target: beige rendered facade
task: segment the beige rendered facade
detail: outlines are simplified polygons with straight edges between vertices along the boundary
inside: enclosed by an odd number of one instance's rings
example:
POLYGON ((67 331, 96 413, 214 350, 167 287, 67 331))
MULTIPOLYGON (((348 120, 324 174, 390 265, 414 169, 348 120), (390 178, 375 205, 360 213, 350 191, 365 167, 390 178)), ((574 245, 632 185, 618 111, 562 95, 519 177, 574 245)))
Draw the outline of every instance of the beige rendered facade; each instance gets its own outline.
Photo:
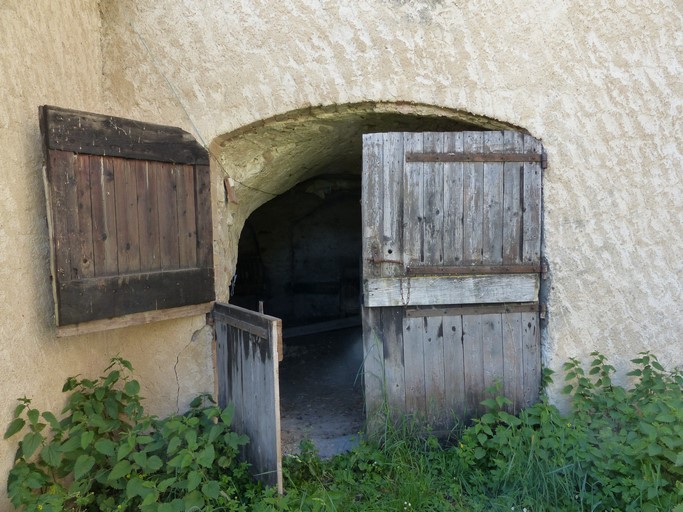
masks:
MULTIPOLYGON (((49 104, 182 127, 209 146, 217 161, 213 163, 214 252, 219 299, 226 299, 242 225, 251 212, 273 196, 255 190, 277 194, 356 150, 343 142, 372 125, 378 132, 403 118, 458 119, 493 128, 518 127, 543 140, 549 159, 544 191, 544 250, 550 264, 549 321, 543 342, 544 364, 557 370, 569 355, 586 358, 593 349, 606 353, 622 375, 637 352, 650 349, 670 368, 683 364, 683 122, 683 7, 679 1, 602 0, 594 2, 544 1, 370 0, 355 3, 320 0, 271 1, 41 0, 33 2, 2 0, 0 4, 0 263, 0 390, 0 425, 9 424, 16 397, 31 396, 38 408, 62 409, 64 378, 77 374, 95 375, 117 353, 134 363, 150 413, 165 414, 181 410, 196 393, 214 390, 211 337, 201 316, 60 339, 55 336, 37 106, 49 104), (223 171, 251 188, 235 183, 239 204, 227 204, 222 191, 223 171)), ((8 508, 4 484, 17 445, 0 442, 0 509, 8 508)))

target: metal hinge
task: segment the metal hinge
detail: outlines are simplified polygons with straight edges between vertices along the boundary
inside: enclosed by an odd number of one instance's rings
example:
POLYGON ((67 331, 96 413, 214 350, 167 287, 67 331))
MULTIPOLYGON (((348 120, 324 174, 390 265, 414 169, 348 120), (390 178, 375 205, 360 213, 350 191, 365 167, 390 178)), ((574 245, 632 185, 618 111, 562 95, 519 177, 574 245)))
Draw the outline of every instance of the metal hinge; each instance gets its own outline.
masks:
POLYGON ((545 150, 543 150, 541 154, 541 169, 545 170, 546 168, 547 170, 548 163, 547 154, 545 150))
POLYGON ((541 277, 544 280, 548 278, 549 269, 549 265, 547 259, 543 258, 541 260, 540 268, 541 267, 540 271, 541 277))
POLYGON ((547 313, 547 305, 543 303, 542 302, 539 306, 539 315, 540 319, 546 319, 547 313))

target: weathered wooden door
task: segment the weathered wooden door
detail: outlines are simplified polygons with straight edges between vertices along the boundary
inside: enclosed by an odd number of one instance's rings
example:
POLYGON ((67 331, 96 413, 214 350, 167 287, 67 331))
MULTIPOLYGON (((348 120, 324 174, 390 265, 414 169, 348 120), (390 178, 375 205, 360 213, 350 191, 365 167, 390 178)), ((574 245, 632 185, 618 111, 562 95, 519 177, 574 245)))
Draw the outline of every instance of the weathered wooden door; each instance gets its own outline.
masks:
POLYGON ((248 436, 249 442, 241 455, 248 461, 255 476, 267 485, 275 485, 281 494, 283 490, 280 427, 279 378, 278 368, 282 334, 282 325, 280 319, 231 305, 216 303, 213 312, 215 322, 218 390, 219 404, 223 408, 230 404, 235 404, 234 429, 248 436))
POLYGON ((438 430, 451 428, 455 418, 470 418, 482 412, 481 401, 486 398, 485 389, 500 382, 501 392, 512 400, 515 411, 537 400, 540 382, 539 293, 541 265, 542 144, 529 135, 508 131, 487 132, 367 134, 363 140, 363 250, 365 383, 366 405, 369 422, 385 402, 394 415, 411 414, 438 430))

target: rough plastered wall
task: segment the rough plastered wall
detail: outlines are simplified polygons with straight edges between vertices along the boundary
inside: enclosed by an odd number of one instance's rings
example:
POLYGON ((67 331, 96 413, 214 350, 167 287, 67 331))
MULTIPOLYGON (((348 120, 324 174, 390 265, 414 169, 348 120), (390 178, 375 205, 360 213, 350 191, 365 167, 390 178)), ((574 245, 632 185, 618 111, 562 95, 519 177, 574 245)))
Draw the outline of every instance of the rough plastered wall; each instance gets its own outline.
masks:
MULTIPOLYGON (((679 1, 606 0, 590 2, 507 0, 503 1, 385 0, 342 2, 322 0, 209 2, 142 0, 122 0, 103 9, 106 87, 117 108, 147 119, 179 124, 201 135, 233 177, 252 186, 278 193, 304 174, 307 155, 315 159, 315 149, 305 142, 318 131, 328 131, 327 144, 344 131, 324 119, 316 124, 316 118, 348 104, 379 101, 379 108, 409 113, 428 104, 448 115, 463 111, 523 128, 544 141, 551 163, 545 174, 545 249, 552 271, 549 324, 544 345, 544 361, 557 370, 569 355, 585 358, 595 349, 609 354, 623 376, 629 359, 642 350, 653 350, 669 368, 683 364, 683 151, 683 15, 679 1), (310 123, 287 122, 289 112, 310 123), (279 138, 268 134, 268 126, 279 127, 279 138), (293 156, 273 165, 285 153, 293 156), (289 164, 299 159, 299 171, 289 164)), ((270 197, 237 184, 241 204, 226 206, 221 193, 216 195, 217 273, 226 281, 234 268, 238 232, 250 211, 270 197)), ((216 188, 222 187, 218 166, 214 165, 216 188)), ((225 298, 227 282, 217 283, 225 298)))
MULTIPOLYGON (((100 41, 101 19, 97 0, 0 0, 0 202, 0 391, 0 432, 5 433, 18 397, 32 397, 37 408, 60 411, 65 404, 61 388, 67 376, 79 374, 95 376, 105 368, 110 358, 118 354, 130 360, 136 369, 149 412, 165 414, 175 411, 178 403, 182 409, 196 392, 213 390, 210 355, 210 341, 199 336, 191 343, 192 334, 204 324, 204 318, 161 322, 149 327, 129 328, 94 335, 57 339, 55 335, 50 277, 48 236, 42 174, 42 159, 37 106, 45 104, 96 111, 102 111, 102 55, 100 41), (178 382, 174 371, 177 363, 178 382)), ((6 492, 7 475, 15 454, 16 442, 0 440, 0 510, 9 510, 6 492)))

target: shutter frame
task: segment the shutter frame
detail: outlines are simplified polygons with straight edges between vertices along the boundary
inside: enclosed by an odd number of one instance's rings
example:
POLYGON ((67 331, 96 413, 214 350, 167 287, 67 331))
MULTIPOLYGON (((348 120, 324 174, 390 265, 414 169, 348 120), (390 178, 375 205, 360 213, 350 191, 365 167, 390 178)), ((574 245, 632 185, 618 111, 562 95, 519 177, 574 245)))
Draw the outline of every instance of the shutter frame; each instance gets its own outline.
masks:
POLYGON ((50 106, 40 106, 39 113, 44 155, 44 179, 50 240, 52 277, 56 324, 73 332, 84 331, 75 327, 115 319, 118 325, 127 325, 121 318, 140 318, 139 323, 161 318, 143 313, 163 311, 193 311, 188 306, 205 304, 215 300, 209 158, 207 151, 188 133, 178 128, 50 106))

